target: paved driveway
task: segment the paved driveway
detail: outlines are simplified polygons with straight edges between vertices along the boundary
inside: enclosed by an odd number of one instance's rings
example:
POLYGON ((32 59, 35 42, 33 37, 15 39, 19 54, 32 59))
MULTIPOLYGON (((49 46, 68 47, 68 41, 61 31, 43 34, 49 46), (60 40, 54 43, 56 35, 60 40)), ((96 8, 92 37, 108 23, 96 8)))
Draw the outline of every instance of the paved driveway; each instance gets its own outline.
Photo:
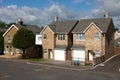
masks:
POLYGON ((100 66, 94 69, 96 71, 104 72, 115 73, 120 73, 119 69, 120 71, 120 55, 117 56, 104 63, 104 66, 100 66))

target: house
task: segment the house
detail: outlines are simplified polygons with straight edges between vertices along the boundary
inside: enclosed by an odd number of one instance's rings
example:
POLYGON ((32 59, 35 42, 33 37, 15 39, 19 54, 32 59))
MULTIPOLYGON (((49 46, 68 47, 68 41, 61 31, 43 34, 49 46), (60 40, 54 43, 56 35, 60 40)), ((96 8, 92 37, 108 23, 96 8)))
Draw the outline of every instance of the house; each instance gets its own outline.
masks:
MULTIPOLYGON (((32 31, 35 35, 39 33, 40 33, 41 30, 38 26, 34 25, 27 25, 23 24, 23 23, 22 19, 19 19, 18 22, 18 24, 15 24, 11 25, 9 29, 7 29, 7 31, 3 34, 4 40, 4 53, 7 55, 15 55, 16 54, 17 56, 18 53, 22 53, 22 50, 15 48, 12 46, 12 41, 14 36, 19 29, 23 27, 27 28, 27 29, 32 31)), ((26 52, 30 53, 29 52, 32 51, 31 53, 34 52, 34 49, 28 49, 26 52)))
POLYGON ((41 30, 42 39, 43 55, 43 57, 48 59, 59 60, 63 61, 67 60, 71 60, 71 52, 72 40, 72 36, 71 32, 78 22, 77 20, 70 20, 62 21, 58 21, 58 17, 56 15, 55 20, 56 21, 53 21, 50 25, 46 25, 42 31, 41 30))
POLYGON ((115 39, 114 43, 115 41, 114 46, 115 44, 115 54, 120 54, 120 29, 116 29, 115 36, 114 40, 115 39))
POLYGON ((92 61, 96 58, 103 57, 106 59, 114 55, 114 36, 115 28, 113 22, 111 18, 110 19, 107 12, 105 18, 86 19, 81 19, 80 21, 76 20, 72 20, 58 21, 58 17, 55 17, 55 21, 53 21, 50 25, 46 25, 43 30, 42 30, 40 34, 42 35, 42 41, 43 53, 43 57, 49 59, 65 61, 66 60, 78 60, 83 62, 87 62, 92 61))
POLYGON ((116 30, 115 35, 115 45, 116 47, 120 47, 120 30, 118 30, 120 29, 116 30))
POLYGON ((79 59, 79 61, 85 61, 83 62, 87 61, 85 62, 93 61, 93 58, 102 57, 102 56, 106 59, 114 55, 114 36, 115 28, 113 22, 111 18, 98 18, 94 19, 83 19, 79 21, 79 22, 73 30, 72 32, 73 34, 73 42, 72 51, 73 59, 79 59))

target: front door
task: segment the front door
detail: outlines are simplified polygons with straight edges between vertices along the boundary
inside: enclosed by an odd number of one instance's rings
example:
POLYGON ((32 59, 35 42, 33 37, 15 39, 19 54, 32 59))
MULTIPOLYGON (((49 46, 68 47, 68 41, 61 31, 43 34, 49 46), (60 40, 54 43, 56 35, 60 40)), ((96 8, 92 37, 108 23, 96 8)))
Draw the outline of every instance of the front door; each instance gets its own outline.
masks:
POLYGON ((53 56, 52 49, 49 49, 49 59, 53 59, 53 56))
POLYGON ((13 49, 11 45, 10 48, 10 54, 13 55, 13 49))

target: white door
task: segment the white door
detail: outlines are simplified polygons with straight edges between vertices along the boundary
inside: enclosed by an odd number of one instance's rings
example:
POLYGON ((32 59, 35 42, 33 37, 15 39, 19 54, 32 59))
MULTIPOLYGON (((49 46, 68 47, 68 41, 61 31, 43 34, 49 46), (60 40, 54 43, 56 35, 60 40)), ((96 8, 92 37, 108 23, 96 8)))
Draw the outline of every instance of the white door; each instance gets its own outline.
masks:
POLYGON ((55 50, 54 55, 54 59, 56 60, 65 61, 65 51, 63 50, 55 50))
POLYGON ((89 51, 89 61, 93 61, 93 56, 89 51))
POLYGON ((73 55, 72 53, 73 60, 78 60, 84 62, 85 60, 85 51, 75 50, 73 50, 73 55))
POLYGON ((50 59, 53 59, 53 55, 51 50, 50 53, 50 59))

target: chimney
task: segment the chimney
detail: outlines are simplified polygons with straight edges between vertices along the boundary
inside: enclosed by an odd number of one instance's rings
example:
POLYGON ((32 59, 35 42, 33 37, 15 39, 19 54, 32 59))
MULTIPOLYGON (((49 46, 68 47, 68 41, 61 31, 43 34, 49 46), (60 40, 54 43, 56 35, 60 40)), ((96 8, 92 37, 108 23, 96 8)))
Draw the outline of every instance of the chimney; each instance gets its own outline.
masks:
POLYGON ((109 12, 107 10, 105 13, 105 18, 109 18, 109 12))
POLYGON ((21 25, 23 25, 23 22, 21 18, 18 19, 18 24, 21 25))
POLYGON ((55 16, 54 21, 57 22, 58 20, 58 16, 55 16))

